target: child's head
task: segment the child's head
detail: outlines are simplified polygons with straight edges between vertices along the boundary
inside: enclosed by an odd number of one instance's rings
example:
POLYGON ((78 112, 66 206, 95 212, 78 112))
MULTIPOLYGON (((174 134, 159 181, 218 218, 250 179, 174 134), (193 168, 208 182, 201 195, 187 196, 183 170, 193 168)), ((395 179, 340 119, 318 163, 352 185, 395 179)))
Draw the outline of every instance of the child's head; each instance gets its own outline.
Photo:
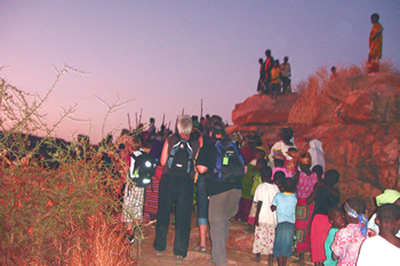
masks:
POLYGON ((260 146, 256 146, 255 149, 255 159, 266 159, 267 152, 266 149, 260 146))
POLYGON ((331 187, 335 185, 339 180, 340 175, 337 170, 332 169, 330 170, 328 170, 325 174, 325 178, 324 180, 327 186, 331 186, 331 187))
POLYGON ((286 55, 284 58, 284 63, 287 63, 289 59, 288 55, 287 57, 286 55))
POLYGON ((378 210, 377 212, 376 223, 380 228, 380 233, 385 232, 389 232, 394 235, 399 231, 400 227, 400 206, 399 206, 395 204, 383 204, 378 210))
POLYGON ((286 179, 284 172, 282 171, 279 171, 275 172, 275 173, 273 177, 275 184, 279 187, 280 191, 284 191, 284 187, 285 177, 286 179))
POLYGON ((264 167, 267 166, 267 160, 262 158, 261 159, 257 159, 256 164, 254 169, 258 171, 264 167))
POLYGON ((263 182, 272 183, 271 176, 272 178, 272 169, 270 167, 266 166, 265 166, 260 169, 260 175, 263 182))
POLYGON ((332 225, 333 228, 337 228, 340 229, 345 227, 346 226, 346 222, 345 217, 343 210, 338 207, 333 207, 328 211, 328 215, 329 221, 332 225))
POLYGON ((259 58, 258 60, 259 64, 263 64, 264 63, 263 58, 259 58))
POLYGON ((316 173, 318 177, 318 180, 322 180, 323 170, 322 166, 320 165, 316 165, 312 168, 312 172, 316 173))
POLYGON ((284 181, 284 192, 295 193, 296 191, 296 187, 297 185, 295 180, 291 178, 286 178, 284 181))
POLYGON ((361 226, 361 231, 364 236, 366 236, 367 230, 367 224, 368 220, 366 204, 364 200, 360 198, 356 197, 352 198, 351 198, 344 204, 345 216, 347 223, 352 224, 360 224, 361 226))
POLYGON ((274 67, 279 67, 280 64, 278 59, 274 61, 274 67))

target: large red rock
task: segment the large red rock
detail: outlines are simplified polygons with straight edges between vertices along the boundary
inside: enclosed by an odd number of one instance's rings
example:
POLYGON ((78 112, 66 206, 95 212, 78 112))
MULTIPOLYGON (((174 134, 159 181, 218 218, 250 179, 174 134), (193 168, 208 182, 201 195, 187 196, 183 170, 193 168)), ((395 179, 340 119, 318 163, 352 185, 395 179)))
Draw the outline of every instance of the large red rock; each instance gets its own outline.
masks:
POLYGON ((316 139, 322 140, 326 163, 326 169, 337 169, 341 175, 339 186, 343 201, 354 196, 363 197, 367 202, 369 208, 373 208, 373 198, 387 188, 400 190, 399 174, 400 140, 400 74, 387 72, 378 74, 374 76, 356 75, 331 81, 318 82, 314 80, 311 84, 315 84, 300 95, 289 95, 283 96, 276 102, 271 102, 268 98, 264 99, 256 95, 248 98, 241 104, 237 104, 232 114, 233 126, 228 128, 227 132, 240 131, 244 136, 251 133, 261 135, 265 148, 269 148, 273 143, 279 140, 279 134, 281 127, 289 125, 295 130, 295 143, 301 151, 307 151, 309 140, 316 139))

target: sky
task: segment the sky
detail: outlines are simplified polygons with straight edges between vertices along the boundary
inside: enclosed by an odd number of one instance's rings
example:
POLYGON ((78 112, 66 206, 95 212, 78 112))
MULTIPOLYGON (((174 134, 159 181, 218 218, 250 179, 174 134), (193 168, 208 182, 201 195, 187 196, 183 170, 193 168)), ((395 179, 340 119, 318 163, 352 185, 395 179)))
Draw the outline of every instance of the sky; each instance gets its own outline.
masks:
POLYGON ((43 0, 39 1, 17 0, 0 0, 0 77, 22 91, 43 96, 52 87, 58 72, 66 66, 80 71, 68 71, 58 81, 48 100, 44 104, 40 112, 45 115, 49 127, 58 121, 63 110, 76 105, 76 110, 55 129, 55 136, 69 140, 78 134, 89 134, 92 143, 97 143, 108 132, 118 135, 122 128, 128 128, 128 113, 132 128, 136 127, 136 117, 147 123, 150 117, 155 117, 157 128, 161 125, 164 113, 166 123, 174 127, 177 116, 183 113, 200 116, 203 100, 203 114, 219 114, 226 122, 231 123, 231 114, 236 104, 255 94, 259 69, 258 58, 263 57, 266 49, 271 49, 273 57, 282 61, 284 56, 289 56, 292 72, 292 85, 304 81, 320 67, 359 65, 368 58, 368 38, 371 28, 370 15, 376 12, 380 14, 380 22, 384 28, 383 37, 383 59, 389 59, 398 69, 400 61, 400 0, 380 1, 357 0, 341 1, 319 1, 315 0, 299 1, 263 1, 259 0, 237 1, 233 0, 141 1, 137 0, 91 1, 43 0))

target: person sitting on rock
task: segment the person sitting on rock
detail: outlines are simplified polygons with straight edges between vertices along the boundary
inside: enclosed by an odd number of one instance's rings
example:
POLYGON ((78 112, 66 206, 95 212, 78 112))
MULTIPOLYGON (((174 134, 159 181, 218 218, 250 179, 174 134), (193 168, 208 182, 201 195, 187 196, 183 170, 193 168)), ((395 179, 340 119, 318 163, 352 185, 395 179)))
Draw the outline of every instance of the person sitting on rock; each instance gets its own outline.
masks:
POLYGON ((277 151, 281 151, 283 155, 284 155, 286 159, 288 157, 288 153, 289 148, 296 148, 295 144, 293 142, 293 130, 289 127, 285 127, 287 128, 282 128, 281 133, 281 140, 275 143, 271 148, 270 154, 268 156, 269 161, 271 164, 272 168, 276 166, 274 165, 273 160, 274 162, 273 156, 277 151))

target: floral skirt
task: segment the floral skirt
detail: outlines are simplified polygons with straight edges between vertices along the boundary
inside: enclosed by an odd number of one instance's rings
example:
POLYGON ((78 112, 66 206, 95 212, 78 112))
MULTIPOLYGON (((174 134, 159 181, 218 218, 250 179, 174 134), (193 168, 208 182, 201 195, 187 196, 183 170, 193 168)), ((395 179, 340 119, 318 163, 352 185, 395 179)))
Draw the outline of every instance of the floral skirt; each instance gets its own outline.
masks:
POLYGON ((275 238, 275 226, 273 225, 260 224, 260 226, 256 226, 255 230, 255 234, 253 248, 252 253, 255 254, 268 255, 273 254, 273 246, 275 238))

